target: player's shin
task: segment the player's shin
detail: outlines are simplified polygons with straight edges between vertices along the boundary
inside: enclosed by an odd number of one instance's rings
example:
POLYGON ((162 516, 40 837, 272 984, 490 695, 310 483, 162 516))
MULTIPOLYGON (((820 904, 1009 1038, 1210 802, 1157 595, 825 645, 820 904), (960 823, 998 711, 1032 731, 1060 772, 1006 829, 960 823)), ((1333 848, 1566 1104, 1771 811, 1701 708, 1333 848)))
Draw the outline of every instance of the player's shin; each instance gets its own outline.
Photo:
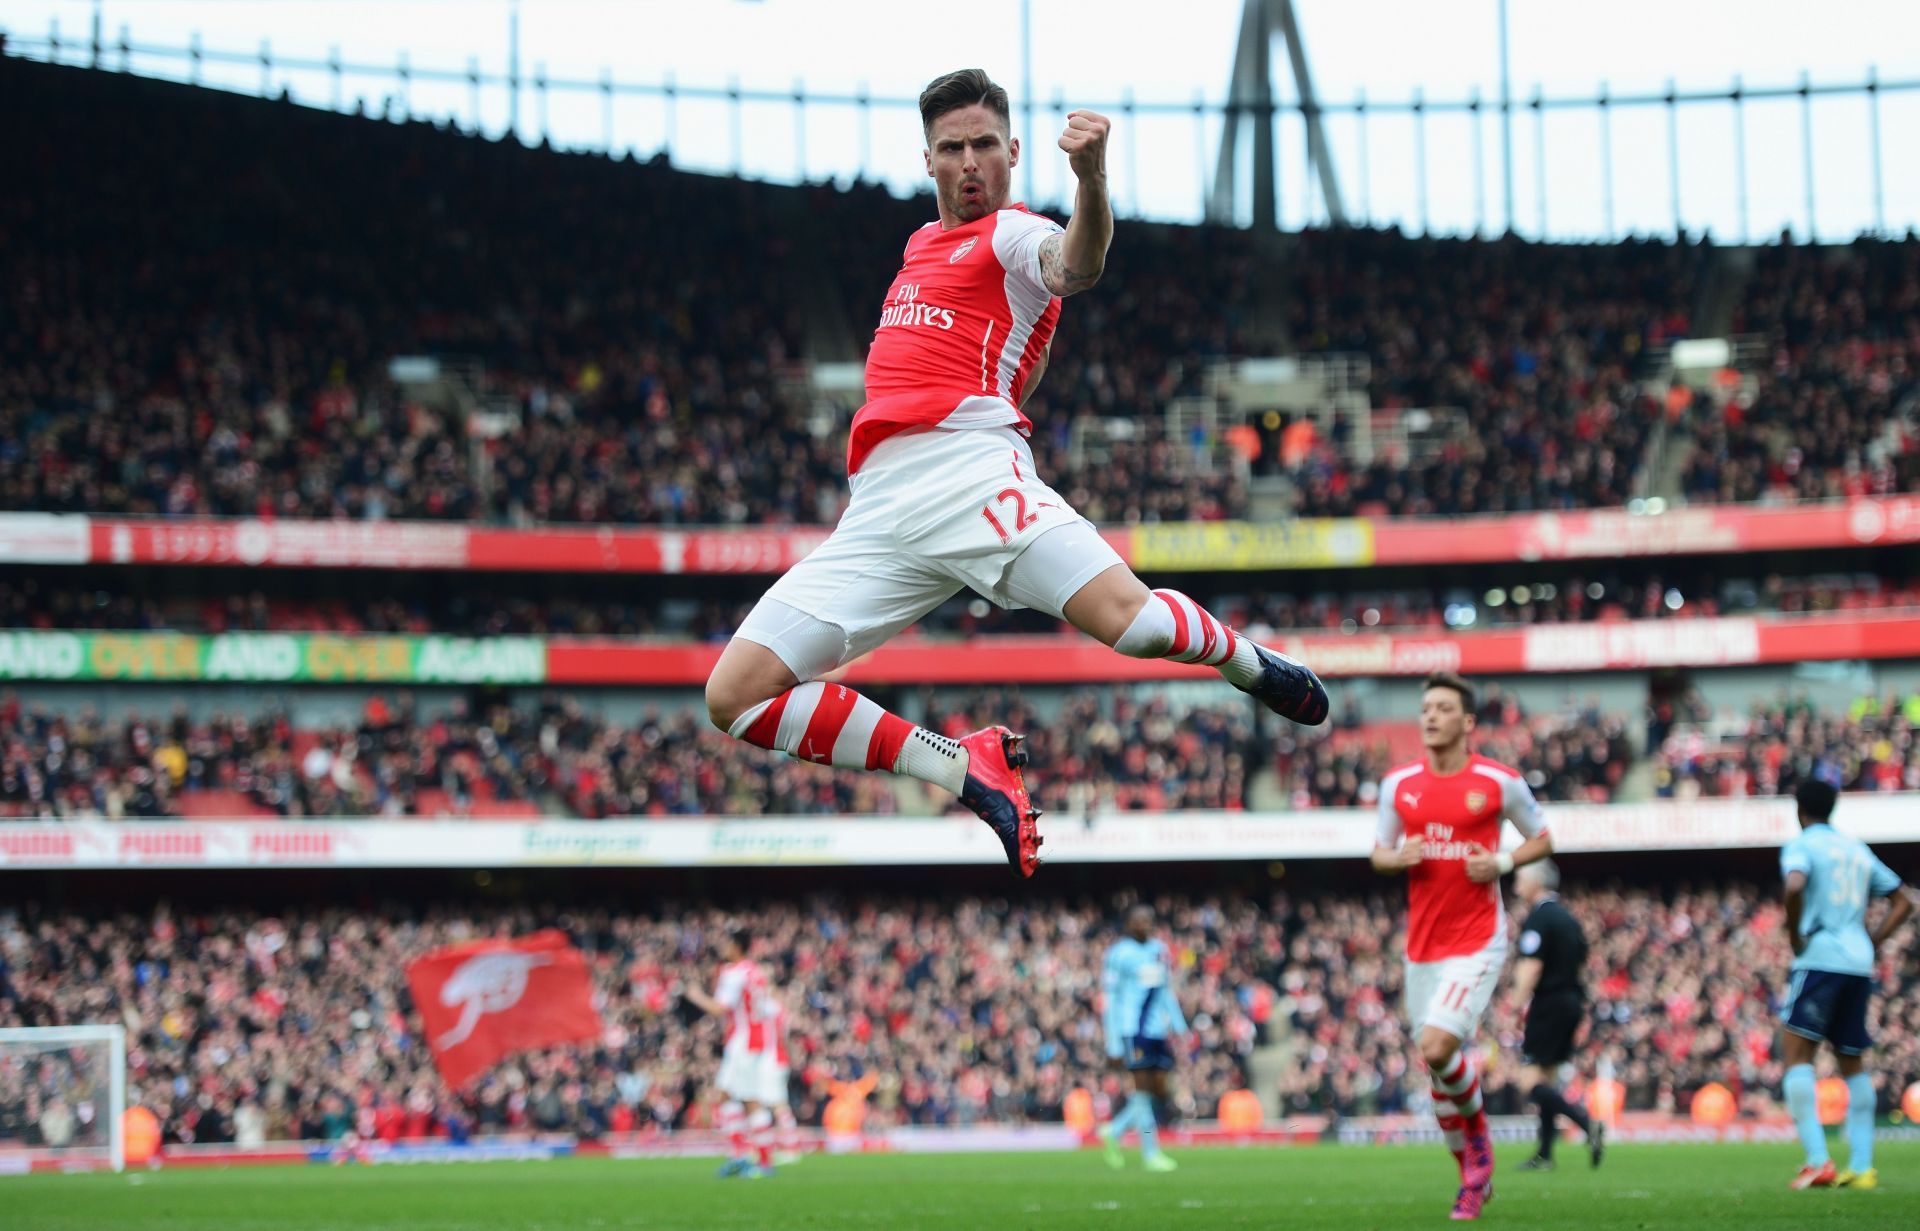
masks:
POLYGON ((1139 1135, 1143 1157, 1150 1158, 1159 1152, 1157 1133, 1157 1122, 1151 1095, 1143 1091, 1136 1090, 1130 1097, 1130 1119, 1139 1135))
POLYGON ((748 1121, 752 1144, 757 1164, 763 1168, 769 1168, 773 1165, 774 1119, 772 1112, 766 1108, 762 1107, 754 1109, 748 1121))
POLYGON ((1463 1120, 1469 1136, 1485 1134, 1486 1126, 1477 1065, 1468 1047, 1462 1046, 1439 1068, 1429 1070, 1435 1093, 1449 1100, 1463 1120))
POLYGON ((1815 1074, 1812 1064, 1800 1064, 1787 1069, 1783 1082, 1783 1090, 1789 1110, 1795 1122, 1806 1156, 1806 1165, 1817 1168, 1830 1161, 1825 1133, 1818 1117, 1815 1074))
POLYGON ((1558 1118, 1566 1104, 1559 1092, 1543 1081, 1529 1093, 1539 1110, 1538 1157, 1551 1160, 1558 1118))
POLYGON ((1112 647, 1118 652, 1134 658, 1161 658, 1216 667, 1228 681, 1243 688, 1252 686, 1261 676, 1261 664, 1252 644, 1180 591, 1156 589, 1131 624, 1112 647))
POLYGON ((783 752, 797 760, 853 769, 884 770, 924 781, 958 795, 964 790, 969 756, 957 742, 906 721, 846 686, 811 680, 744 712, 728 730, 733 736, 760 747, 783 752))
POLYGON ((1448 1150, 1464 1173, 1466 1139, 1464 1121, 1452 1108, 1452 1104, 1436 1097, 1435 1106, 1436 1118, 1448 1150))
POLYGON ((1876 1095, 1871 1076, 1863 1071, 1848 1078, 1846 1082, 1849 1097, 1846 1124, 1849 1149, 1849 1169, 1857 1174, 1873 1170, 1874 1119, 1876 1095))

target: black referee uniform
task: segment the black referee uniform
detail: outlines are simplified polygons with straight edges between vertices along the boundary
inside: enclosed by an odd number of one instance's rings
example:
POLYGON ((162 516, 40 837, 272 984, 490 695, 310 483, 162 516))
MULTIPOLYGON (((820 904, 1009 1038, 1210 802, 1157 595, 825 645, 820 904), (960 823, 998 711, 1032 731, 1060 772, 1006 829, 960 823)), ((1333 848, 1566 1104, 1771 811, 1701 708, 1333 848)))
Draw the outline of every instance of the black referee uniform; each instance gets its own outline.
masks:
POLYGON ((1539 960, 1542 970, 1527 1013, 1522 1054, 1526 1063, 1551 1070, 1567 1062, 1573 1054, 1575 1036, 1585 1010, 1585 995, 1581 979, 1588 951, 1587 941, 1577 921, 1555 896, 1547 896, 1534 906, 1525 920, 1519 941, 1519 956, 1539 960))
POLYGON ((1556 1069, 1570 1061, 1587 1002, 1581 977, 1589 949, 1583 930, 1557 898, 1550 894, 1535 904, 1524 922, 1519 941, 1520 958, 1540 961, 1540 972, 1526 1016, 1522 1047, 1524 1063, 1546 1070, 1529 1095, 1539 1108, 1540 1122, 1537 1157, 1528 1165, 1535 1169, 1550 1168, 1558 1118, 1564 1115, 1587 1133, 1592 1164, 1598 1166, 1604 1146, 1601 1135, 1583 1109, 1567 1100, 1557 1087, 1556 1069))

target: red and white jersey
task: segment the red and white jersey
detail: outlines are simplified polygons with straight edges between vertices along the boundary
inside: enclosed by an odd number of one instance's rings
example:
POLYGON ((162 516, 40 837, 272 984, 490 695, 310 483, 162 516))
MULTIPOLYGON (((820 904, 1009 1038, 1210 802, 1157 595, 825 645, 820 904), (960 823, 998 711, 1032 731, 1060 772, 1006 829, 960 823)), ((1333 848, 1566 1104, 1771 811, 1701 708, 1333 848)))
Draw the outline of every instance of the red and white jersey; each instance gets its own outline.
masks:
POLYGON ((1023 388, 1053 335, 1061 305, 1042 282, 1039 253, 1043 241, 1063 228, 1017 204, 949 230, 932 221, 915 231, 905 247, 903 264, 888 291, 865 366, 866 403, 854 418, 849 445, 848 473, 856 473, 872 449, 892 435, 916 427, 975 428, 1013 426, 1026 435, 1032 426, 1019 409, 1023 388))
POLYGON ((788 1048, 788 1017, 785 1005, 776 999, 769 998, 770 1007, 766 1021, 767 1037, 767 1050, 772 1053, 774 1061, 781 1067, 790 1067, 790 1058, 788 1048))
POLYGON ((1409 902, 1407 961, 1428 962, 1477 953, 1505 937, 1504 905, 1499 880, 1479 885, 1468 879, 1465 865, 1473 843, 1492 853, 1499 849, 1503 821, 1511 821, 1527 839, 1545 831, 1537 801, 1519 771, 1479 755, 1471 755, 1464 770, 1448 775, 1436 774, 1422 761, 1396 768, 1381 779, 1377 845, 1392 848, 1403 840, 1422 843, 1423 862, 1407 870, 1409 902))
POLYGON ((713 998, 728 1009, 728 1034, 726 1044, 728 1050, 744 1050, 757 1053, 766 1050, 769 1035, 768 1015, 777 1006, 771 995, 765 974, 758 964, 749 960, 743 960, 727 965, 721 971, 713 998))

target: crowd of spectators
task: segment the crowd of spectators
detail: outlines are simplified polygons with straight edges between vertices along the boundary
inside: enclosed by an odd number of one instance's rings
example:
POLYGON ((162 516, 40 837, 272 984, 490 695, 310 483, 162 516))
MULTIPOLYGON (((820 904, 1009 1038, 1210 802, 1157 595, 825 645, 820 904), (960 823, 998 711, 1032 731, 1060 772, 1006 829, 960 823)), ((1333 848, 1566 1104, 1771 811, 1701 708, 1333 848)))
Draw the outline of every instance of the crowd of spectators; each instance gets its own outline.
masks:
MULTIPOLYGON (((586 1133, 711 1126, 721 1027, 681 999, 684 985, 712 986, 722 934, 745 923, 789 1011, 796 1115, 816 1126, 834 1085, 874 1076, 865 1114, 868 1126, 1061 1119, 1066 1095, 1077 1086, 1116 1095, 1125 1075, 1107 1071, 1098 1002, 1100 948, 1112 934, 1103 911, 1087 903, 820 898, 743 913, 665 902, 645 913, 603 910, 291 910, 273 917, 238 911, 136 915, 0 917, 0 1024, 125 1020, 130 1028, 129 1081, 137 1100, 161 1114, 169 1141, 231 1140, 241 1107, 259 1109, 268 1139, 487 1133, 524 1128, 586 1133), (465 1094, 449 1092, 434 1073, 404 979, 405 962, 436 946, 479 936, 520 933, 547 924, 564 927, 588 954, 606 1029, 598 1045, 508 1060, 465 1094)), ((1193 1032, 1180 1105, 1186 1115, 1211 1116, 1220 1094, 1247 1084, 1243 1062, 1257 1035, 1247 1007, 1257 982, 1249 940, 1260 924, 1247 903, 1169 901, 1167 916, 1193 1032)))
POLYGON ((1686 406, 1680 422, 1693 449, 1682 481, 1685 494, 1694 501, 1825 499, 1911 491, 1920 486, 1920 427, 1901 408, 1920 388, 1920 244, 1863 239, 1841 250, 1781 244, 1758 251, 1747 294, 1737 311, 1733 333, 1759 336, 1767 352, 1750 392, 1734 397, 1701 399, 1686 406))
MULTIPOLYGON (((871 815, 940 810, 953 802, 906 778, 806 764, 735 740, 714 729, 697 707, 646 707, 620 720, 587 706, 578 695, 553 693, 519 699, 497 696, 424 708, 404 693, 369 696, 357 714, 301 726, 283 709, 193 717, 182 703, 165 714, 124 713, 110 720, 85 705, 70 713, 0 694, 0 815, 117 819, 206 813, 190 806, 200 796, 277 817, 553 814, 595 819, 618 816, 871 815)), ((927 722, 950 735, 1001 722, 1030 733, 1037 802, 1049 810, 1245 808, 1253 739, 1251 711, 1243 704, 1176 708, 1164 696, 1138 700, 1119 689, 1076 691, 1046 720, 1015 691, 927 696, 927 722)))
MULTIPOLYGON (((919 815, 959 807, 943 794, 907 778, 802 764, 713 730, 696 706, 649 705, 612 717, 576 693, 484 694, 421 706, 410 693, 368 695, 356 712, 298 721, 284 708, 191 715, 186 706, 105 717, 87 704, 63 710, 0 693, 0 816, 87 819, 212 815, 205 801, 267 817, 433 816, 919 815)), ((1390 720, 1261 735, 1252 708, 1231 700, 1185 701, 1178 692, 1080 688, 1040 700, 1013 688, 934 690, 888 700, 933 729, 954 737, 995 723, 1028 733, 1036 804, 1071 817, 1110 811, 1242 810, 1251 807, 1267 770, 1279 807, 1373 807, 1382 774, 1420 754, 1411 724, 1390 720)), ((1639 757, 1628 726, 1643 717, 1656 797, 1783 795, 1814 775, 1850 791, 1920 790, 1920 692, 1863 698, 1842 710, 1824 710, 1801 698, 1770 701, 1743 715, 1716 715, 1693 694, 1665 699, 1638 716, 1606 711, 1591 699, 1529 714, 1514 696, 1489 689, 1473 739, 1475 751, 1520 769, 1541 800, 1611 803, 1639 757)))
MULTIPOLYGON (((422 123, 390 124, 138 79, 11 61, 0 96, 49 112, 15 154, 22 189, 0 204, 7 310, 27 326, 0 339, 0 508, 60 512, 693 524, 832 523, 845 503, 845 422, 817 407, 797 358, 821 343, 821 303, 838 297, 846 343, 863 346, 904 239, 928 218, 927 200, 895 201, 879 189, 789 189, 462 137, 422 123), (387 361, 409 353, 476 357, 495 421, 482 431, 454 406, 393 384, 387 361)), ((1247 344, 1251 238, 1145 225, 1135 230, 1110 294, 1070 321, 1035 413, 1054 428, 1040 443, 1055 483, 1104 520, 1215 517, 1245 512, 1245 494, 1228 473, 1189 476, 1171 442, 1127 444, 1082 472, 1062 468, 1071 419, 1149 413, 1198 379, 1197 358, 1247 344)))
MULTIPOLYGON (((47 511, 688 524, 831 523, 844 505, 844 416, 815 403, 800 357, 861 350, 903 241, 928 210, 874 186, 782 188, 299 108, 132 78, 12 61, 0 92, 56 102, 17 153, 25 190, 0 203, 7 309, 26 326, 0 339, 0 508, 47 511), (388 360, 418 353, 477 357, 489 420, 392 382, 388 360), (126 263, 103 234, 144 253, 126 263)), ((1211 360, 1292 351, 1365 354, 1380 455, 1358 466, 1345 431, 1309 435, 1267 460, 1291 476, 1300 513, 1444 514, 1621 505, 1629 496, 1661 405, 1637 388, 1647 350, 1684 335, 1709 248, 1650 241, 1592 246, 1416 239, 1385 231, 1304 232, 1275 254, 1245 231, 1133 224, 1100 288, 1066 312, 1034 409, 1041 468, 1075 505, 1099 522, 1208 519, 1248 513, 1245 467, 1223 443, 1176 439, 1162 426, 1171 400, 1200 393, 1211 360), (1433 434, 1402 443, 1393 424, 1415 408, 1438 414, 1433 434)), ((1920 452, 1893 412, 1914 387, 1916 247, 1861 242, 1844 259, 1789 245, 1763 251, 1735 327, 1766 336, 1774 354, 1757 398, 1683 406, 1676 425, 1697 444, 1684 486, 1694 500, 1833 495, 1910 488, 1920 452)))
POLYGON ((1717 716, 1697 701, 1666 719, 1653 746, 1656 794, 1673 797, 1791 795, 1804 780, 1817 777, 1850 791, 1920 791, 1920 692, 1895 692, 1883 697, 1861 696, 1842 712, 1823 711, 1803 697, 1780 697, 1758 703, 1746 715, 1717 716))
MULTIPOLYGON (((827 1099, 859 1082, 860 1127, 1061 1121, 1069 1092, 1087 1089, 1101 1111, 1123 1094, 1124 1076, 1105 1067, 1098 966, 1125 901, 824 895, 747 910, 663 901, 643 909, 555 906, 319 908, 57 912, 17 904, 0 915, 0 1026, 124 1021, 132 1099, 157 1113, 169 1142, 465 1136, 531 1130, 603 1134, 711 1127, 721 1026, 686 1003, 682 989, 714 980, 721 935, 744 924, 791 1016, 792 1098, 801 1123, 819 1126, 827 1099), (557 925, 586 953, 605 1029, 596 1043, 512 1057, 464 1092, 450 1091, 434 1072, 404 977, 405 963, 442 944, 557 925)), ((1282 1049, 1276 1093, 1285 1112, 1345 1116, 1425 1110, 1428 1081, 1401 1011, 1404 910, 1397 896, 1277 895, 1267 899, 1172 896, 1156 902, 1193 1036, 1178 1041, 1174 1112, 1209 1119, 1223 1094, 1248 1085, 1256 1046, 1282 1049)), ((1615 885, 1564 892, 1590 939, 1588 1028, 1576 1064, 1585 1081, 1603 1065, 1623 1087, 1627 1110, 1685 1110, 1691 1091, 1712 1080, 1728 1085, 1748 1111, 1770 1107, 1781 1075, 1775 1026, 1789 959, 1777 900, 1748 885, 1717 884, 1665 892, 1615 885)), ((1920 1074, 1920 965, 1899 940, 1881 963, 1875 1072, 1884 1109, 1920 1074)), ((0 1126, 31 1143, 66 1125, 77 1090, 52 1073, 41 1083, 0 1082, 0 1126)), ((1491 1110, 1520 1111, 1520 1004, 1503 992, 1489 1018, 1485 1084, 1491 1110)))
POLYGON ((1284 461, 1301 514, 1471 514, 1623 505, 1630 496, 1656 407, 1637 385, 1637 361, 1652 344, 1687 337, 1695 287, 1708 263, 1706 249, 1655 241, 1629 241, 1607 246, 1537 245, 1512 237, 1489 240, 1408 239, 1393 230, 1304 232, 1295 243, 1290 338, 1302 352, 1356 352, 1369 358, 1376 422, 1415 408, 1437 413, 1438 437, 1429 451, 1391 447, 1370 466, 1357 467, 1339 435, 1316 440, 1284 461))

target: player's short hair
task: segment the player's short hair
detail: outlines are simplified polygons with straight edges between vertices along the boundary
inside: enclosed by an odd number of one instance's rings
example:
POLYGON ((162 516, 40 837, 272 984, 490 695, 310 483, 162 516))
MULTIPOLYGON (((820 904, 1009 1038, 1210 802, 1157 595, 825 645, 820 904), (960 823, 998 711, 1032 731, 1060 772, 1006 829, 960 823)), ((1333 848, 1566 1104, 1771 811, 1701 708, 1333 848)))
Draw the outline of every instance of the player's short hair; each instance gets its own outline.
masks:
POLYGON ((919 107, 923 122, 923 133, 930 138, 932 124, 940 117, 952 111, 977 104, 986 106, 997 115, 1005 128, 1010 132, 1010 101, 1007 91, 993 81, 983 69, 973 68, 947 73, 928 84, 919 97, 919 107))
POLYGON ((1552 859, 1546 858, 1527 865, 1522 869, 1522 873, 1530 875, 1539 880, 1543 887, 1550 891, 1557 891, 1561 880, 1560 871, 1552 859))
POLYGON ((1129 907, 1124 916, 1126 923, 1130 925, 1136 917, 1144 917, 1150 925, 1154 920, 1156 913, 1153 907, 1147 902, 1138 902, 1129 907))
POLYGON ((1811 778, 1800 784, 1795 793, 1799 814, 1821 822, 1829 820, 1837 801, 1837 792, 1834 786, 1823 780, 1811 778))
POLYGON ((728 930, 727 935, 730 941, 744 956, 751 953, 753 938, 753 933, 746 927, 733 927, 728 930))
POLYGON ((1474 686, 1458 673, 1444 670, 1436 670, 1426 676, 1422 685, 1421 693, 1436 688, 1444 688, 1456 691, 1461 699, 1463 710, 1473 714, 1477 705, 1477 695, 1474 686))

